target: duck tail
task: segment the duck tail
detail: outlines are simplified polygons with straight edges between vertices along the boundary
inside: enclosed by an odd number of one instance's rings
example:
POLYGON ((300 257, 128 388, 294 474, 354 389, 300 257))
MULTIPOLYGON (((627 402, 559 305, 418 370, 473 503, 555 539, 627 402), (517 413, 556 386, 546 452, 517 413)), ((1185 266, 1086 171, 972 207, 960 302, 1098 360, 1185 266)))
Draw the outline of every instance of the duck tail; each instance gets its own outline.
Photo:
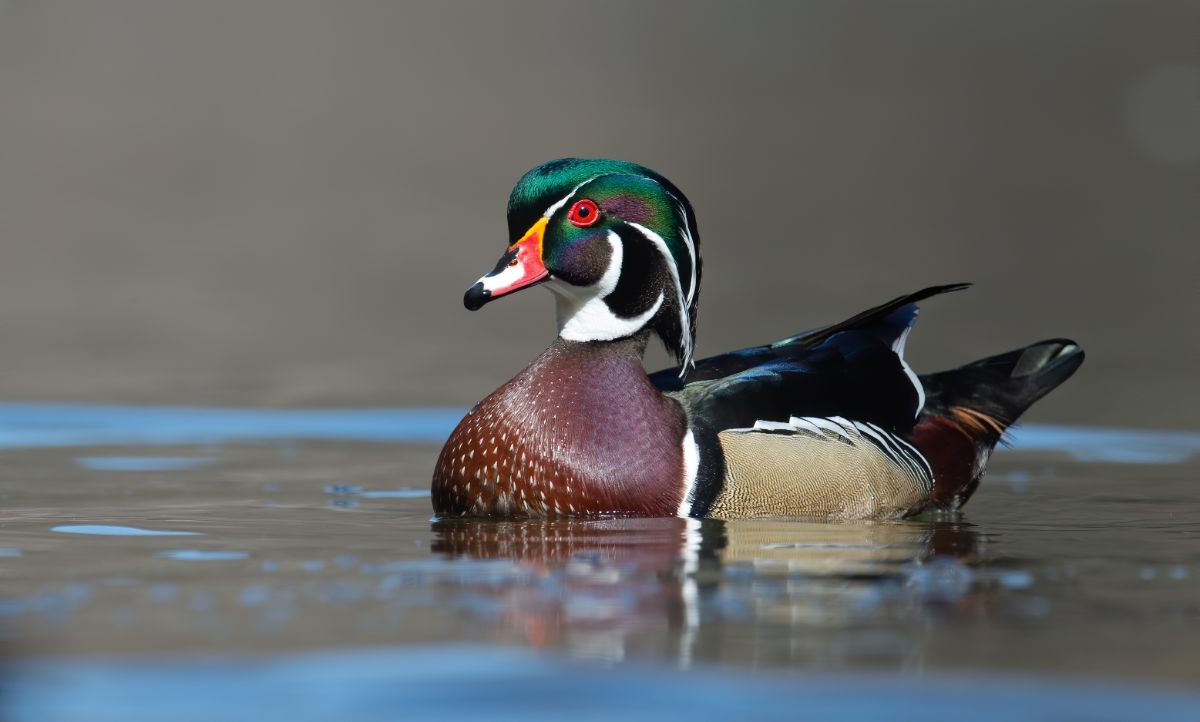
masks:
POLYGON ((956 509, 962 506, 977 488, 990 454, 1005 432, 1031 405, 1069 378, 1084 361, 1084 352, 1076 343, 1065 339, 1052 339, 977 361, 955 369, 920 377, 926 393, 926 402, 909 439, 928 458, 934 473, 933 505, 941 508, 956 509))

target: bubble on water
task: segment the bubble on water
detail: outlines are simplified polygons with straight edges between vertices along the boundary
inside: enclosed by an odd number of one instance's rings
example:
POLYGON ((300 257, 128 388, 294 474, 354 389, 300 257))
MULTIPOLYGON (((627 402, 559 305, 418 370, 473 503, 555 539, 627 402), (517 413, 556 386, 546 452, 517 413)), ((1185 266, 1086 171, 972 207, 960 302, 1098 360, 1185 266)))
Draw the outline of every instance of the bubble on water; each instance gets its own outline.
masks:
POLYGON ((1140 569, 1138 575, 1139 579, 1146 581, 1153 580, 1156 576, 1157 573, 1154 567, 1147 566, 1140 569))
POLYGON ((1186 579, 1189 575, 1189 570, 1185 567, 1181 565, 1175 565, 1170 568, 1168 574, 1171 579, 1178 580, 1186 579))
POLYGON ((22 556, 22 551, 18 548, 0 547, 0 558, 13 558, 22 556))

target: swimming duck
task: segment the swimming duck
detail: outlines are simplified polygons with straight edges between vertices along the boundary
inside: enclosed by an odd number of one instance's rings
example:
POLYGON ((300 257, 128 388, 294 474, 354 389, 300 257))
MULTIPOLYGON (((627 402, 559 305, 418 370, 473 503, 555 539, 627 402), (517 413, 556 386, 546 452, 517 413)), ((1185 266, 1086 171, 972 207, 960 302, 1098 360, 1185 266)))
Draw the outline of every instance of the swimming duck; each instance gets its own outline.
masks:
POLYGON ((435 513, 444 516, 542 517, 610 514, 728 518, 788 515, 834 518, 898 518, 933 508, 958 509, 975 492, 990 454, 1004 432, 1030 405, 1071 376, 1083 361, 1083 350, 1067 339, 1048 340, 940 373, 917 375, 904 359, 904 346, 921 301, 968 284, 936 286, 910 293, 837 323, 760 346, 694 361, 701 260, 695 212, 683 192, 659 173, 627 161, 567 158, 548 162, 524 174, 511 192, 507 210, 509 245, 497 264, 464 294, 469 310, 525 288, 541 285, 553 292, 559 334, 544 353, 467 413, 442 448, 431 484, 435 513), (677 359, 678 367, 647 375, 641 361, 650 336, 656 336, 677 359))

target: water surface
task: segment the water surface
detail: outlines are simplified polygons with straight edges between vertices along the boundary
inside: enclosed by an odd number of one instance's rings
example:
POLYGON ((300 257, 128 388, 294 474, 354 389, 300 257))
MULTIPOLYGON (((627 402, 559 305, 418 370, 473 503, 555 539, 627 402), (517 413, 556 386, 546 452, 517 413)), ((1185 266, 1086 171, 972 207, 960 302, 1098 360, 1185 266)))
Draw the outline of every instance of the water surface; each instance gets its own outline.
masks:
MULTIPOLYGON (((1161 703, 1163 720, 1179 709, 1200 712, 1195 690, 1200 671, 1200 503, 1194 491, 1200 462, 1196 435, 1030 425, 1018 431, 1014 448, 999 450, 981 489, 964 513, 892 522, 829 523, 788 519, 727 522, 668 519, 620 519, 496 522, 433 519, 426 487, 438 444, 459 413, 450 409, 280 412, 122 407, 0 406, 0 499, 4 522, 0 532, 0 623, 10 656, 8 701, 12 719, 75 718, 44 685, 46 671, 87 700, 93 719, 167 719, 150 712, 171 696, 150 697, 140 717, 120 705, 140 680, 153 679, 180 694, 238 686, 239 669, 271 679, 329 675, 340 680, 334 706, 391 682, 380 711, 410 698, 420 663, 434 644, 443 671, 461 668, 495 683, 521 669, 527 686, 577 684, 593 664, 613 671, 616 688, 643 677, 658 700, 676 699, 688 680, 671 675, 696 670, 752 697, 755 684, 778 685, 780 704, 802 694, 829 701, 832 681, 866 678, 890 689, 899 673, 911 690, 976 689, 979 695, 1052 712, 1090 688, 1086 719, 1134 719, 1128 712, 1151 698, 1161 703), (468 664, 481 658, 496 660, 495 669, 468 664)), ((897 694, 894 709, 915 712, 918 694, 897 694)), ((870 719, 871 709, 850 706, 841 719, 870 719)), ((515 693, 498 698, 499 710, 520 702, 515 693)), ((767 703, 759 718, 781 711, 767 703)))

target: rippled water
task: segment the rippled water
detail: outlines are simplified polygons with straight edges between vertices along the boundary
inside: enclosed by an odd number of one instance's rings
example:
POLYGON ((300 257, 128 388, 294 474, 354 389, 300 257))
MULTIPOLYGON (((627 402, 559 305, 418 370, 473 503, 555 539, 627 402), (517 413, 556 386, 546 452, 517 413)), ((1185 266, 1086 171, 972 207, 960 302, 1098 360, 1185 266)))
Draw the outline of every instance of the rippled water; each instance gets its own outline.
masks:
MULTIPOLYGON (((757 719, 785 718, 802 701, 832 720, 949 716, 966 694, 1002 719, 1135 719, 1152 704, 1156 719, 1200 719, 1200 697, 1188 693, 1200 679, 1200 434, 1029 425, 1018 431, 1014 448, 998 451, 983 486, 963 515, 877 523, 822 523, 802 520, 686 521, 680 519, 501 522, 432 520, 427 485, 439 440, 459 416, 456 410, 255 411, 52 405, 0 405, 0 629, 8 643, 4 719, 222 719, 234 704, 259 719, 316 719, 317 709, 342 711, 345 719, 385 719, 403 704, 408 720, 488 709, 498 719, 549 689, 566 690, 609 714, 639 699, 638 711, 694 709, 705 720, 737 701, 757 719), (445 709, 459 676, 489 693, 445 709), (212 699, 171 716, 171 702, 198 695, 212 699), (280 689, 306 690, 284 705, 280 689), (855 699, 846 689, 879 690, 877 694, 855 699)), ((531 718, 559 719, 545 704, 531 718)))

